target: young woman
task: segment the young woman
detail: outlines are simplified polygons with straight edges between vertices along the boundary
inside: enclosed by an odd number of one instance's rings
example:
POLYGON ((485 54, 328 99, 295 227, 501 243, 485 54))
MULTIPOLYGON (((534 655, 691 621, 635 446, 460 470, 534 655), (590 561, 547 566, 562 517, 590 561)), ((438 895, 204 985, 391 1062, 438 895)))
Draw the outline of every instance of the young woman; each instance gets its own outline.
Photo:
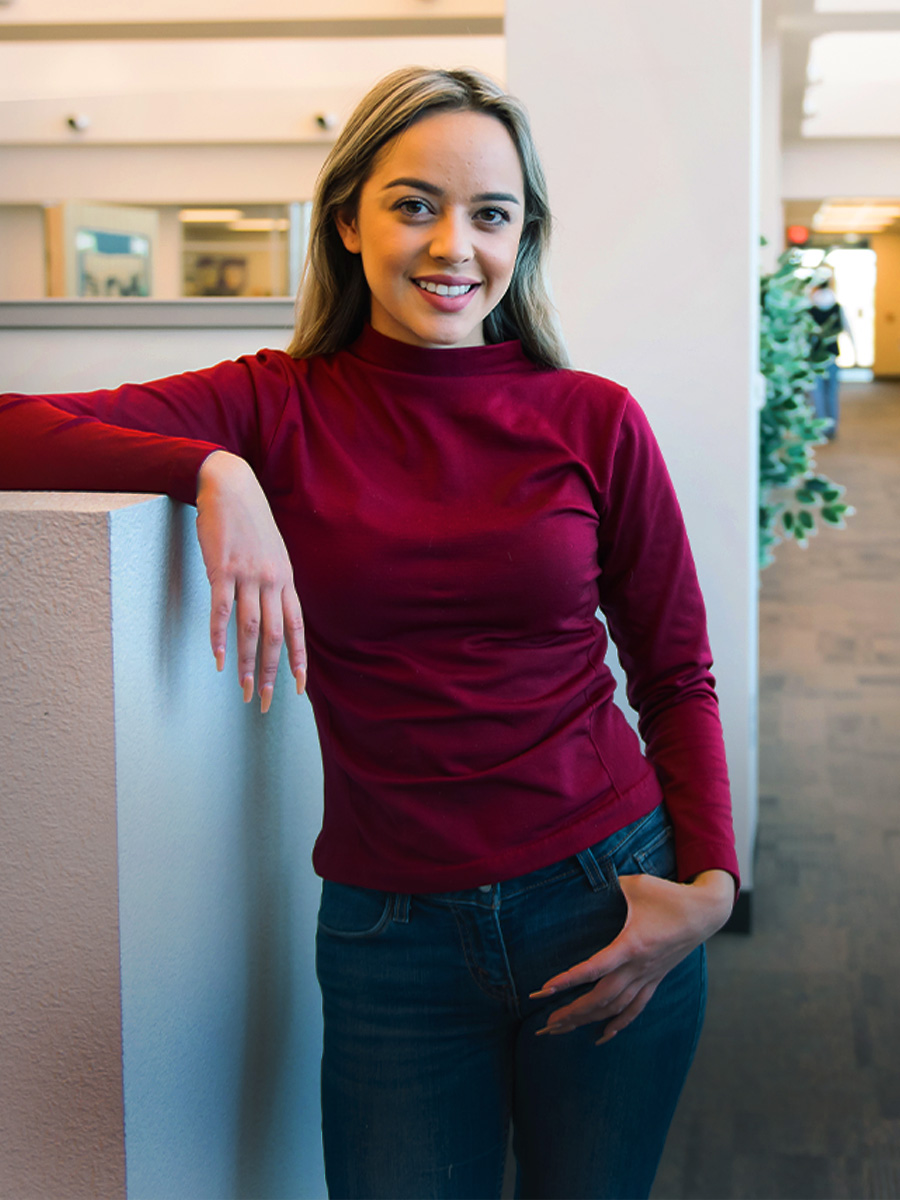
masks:
POLYGON ((313 861, 323 880, 317 959, 324 1004, 323 1127, 329 1190, 334 1198, 499 1196, 510 1122, 523 1197, 626 1197, 647 1195, 702 1022, 706 979, 702 943, 729 917, 737 878, 726 771, 701 599, 676 499, 646 419, 621 386, 568 368, 542 281, 550 221, 543 178, 522 107, 477 72, 407 69, 389 76, 360 103, 321 172, 295 338, 287 354, 273 351, 149 384, 77 396, 8 398, 0 422, 0 479, 5 487, 162 491, 198 507, 197 528, 212 590, 211 649, 223 669, 228 619, 236 609, 237 667, 245 698, 269 706, 283 641, 300 689, 307 681, 322 744, 327 799, 313 861), (618 647, 647 751, 615 706, 599 608, 618 647))

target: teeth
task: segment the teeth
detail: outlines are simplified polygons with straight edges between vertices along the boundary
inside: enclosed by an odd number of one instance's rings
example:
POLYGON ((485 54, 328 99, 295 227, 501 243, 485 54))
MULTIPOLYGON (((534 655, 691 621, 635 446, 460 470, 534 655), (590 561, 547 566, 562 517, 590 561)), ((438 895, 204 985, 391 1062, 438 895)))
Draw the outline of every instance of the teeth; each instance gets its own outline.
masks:
POLYGON ((428 281, 416 281, 417 286, 424 290, 436 295, 453 297, 466 294, 472 290, 475 284, 457 285, 452 285, 438 284, 428 281))

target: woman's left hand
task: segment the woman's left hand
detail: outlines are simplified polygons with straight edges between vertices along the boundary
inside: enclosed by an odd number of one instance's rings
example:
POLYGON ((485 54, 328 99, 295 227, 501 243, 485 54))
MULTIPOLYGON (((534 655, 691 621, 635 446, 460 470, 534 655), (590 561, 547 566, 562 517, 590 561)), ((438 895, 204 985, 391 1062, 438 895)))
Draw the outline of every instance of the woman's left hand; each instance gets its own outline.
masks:
POLYGON ((540 1034, 561 1034, 588 1023, 608 1022, 598 1044, 605 1043, 632 1022, 644 1009, 664 976, 727 921, 734 903, 734 880, 726 871, 712 870, 700 873, 690 884, 680 884, 648 875, 625 875, 618 879, 629 910, 620 934, 603 950, 549 980, 533 996, 539 998, 596 980, 596 987, 570 1004, 553 1012, 540 1034))

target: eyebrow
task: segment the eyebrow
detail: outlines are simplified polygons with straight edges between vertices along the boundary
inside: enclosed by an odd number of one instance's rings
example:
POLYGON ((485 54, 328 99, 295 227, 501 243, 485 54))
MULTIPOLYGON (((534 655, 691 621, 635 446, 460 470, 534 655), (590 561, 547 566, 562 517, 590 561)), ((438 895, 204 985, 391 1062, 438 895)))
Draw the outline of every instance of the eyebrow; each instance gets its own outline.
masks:
MULTIPOLYGON (((400 177, 385 184, 382 190, 387 190, 399 186, 410 187, 441 198, 445 193, 443 189, 424 180, 411 177, 400 177)), ((477 194, 471 197, 471 202, 504 202, 516 204, 520 204, 520 200, 515 195, 499 192, 486 192, 477 194)))

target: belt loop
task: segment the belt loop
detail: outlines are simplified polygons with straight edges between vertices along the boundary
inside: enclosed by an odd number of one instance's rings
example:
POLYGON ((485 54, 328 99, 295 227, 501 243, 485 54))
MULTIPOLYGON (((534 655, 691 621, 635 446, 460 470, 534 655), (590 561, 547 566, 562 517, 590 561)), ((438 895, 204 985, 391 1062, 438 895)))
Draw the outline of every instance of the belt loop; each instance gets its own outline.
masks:
POLYGON ((604 890, 609 887, 609 880, 603 868, 598 862, 591 847, 579 852, 576 856, 594 892, 604 890))
POLYGON ((411 898, 409 894, 397 893, 394 896, 392 920, 396 922, 406 924, 409 920, 410 902, 411 898))

